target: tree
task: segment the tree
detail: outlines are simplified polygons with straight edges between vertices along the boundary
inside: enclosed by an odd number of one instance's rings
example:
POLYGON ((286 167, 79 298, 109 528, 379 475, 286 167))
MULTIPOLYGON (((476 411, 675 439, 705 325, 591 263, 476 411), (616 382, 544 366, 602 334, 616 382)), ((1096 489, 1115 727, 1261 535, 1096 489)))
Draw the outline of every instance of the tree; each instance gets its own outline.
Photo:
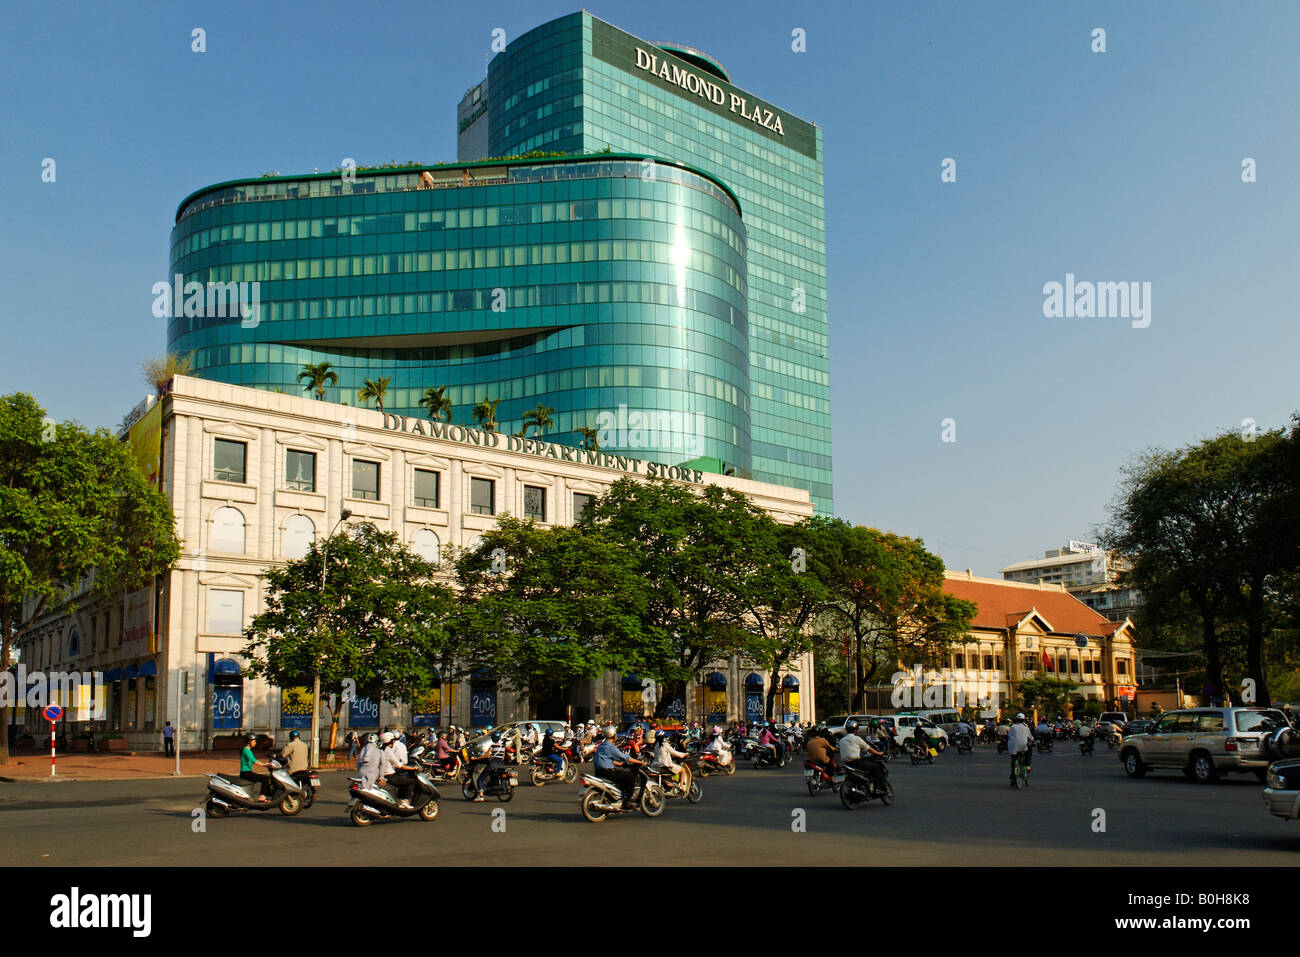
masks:
POLYGON ((484 431, 495 432, 497 428, 496 411, 501 399, 490 399, 484 398, 475 405, 472 414, 475 421, 481 424, 484 431))
POLYGON ((437 422, 451 422, 453 408, 450 398, 446 395, 447 386, 435 387, 426 388, 419 403, 421 407, 426 409, 430 420, 437 422))
POLYGON ((166 385, 175 375, 188 375, 193 369, 192 353, 180 354, 168 353, 162 356, 144 360, 141 364, 141 371, 146 382, 155 388, 160 397, 166 385))
POLYGON ((1064 714, 1070 694, 1079 686, 1068 680, 1052 677, 1044 676, 1023 679, 1017 683, 1017 690, 1024 710, 1028 711, 1036 708, 1041 712, 1053 715, 1064 714))
MULTIPOLYGON (((92 594, 100 597, 143 587, 174 564, 180 553, 171 505, 164 495, 149 485, 127 447, 103 430, 90 432, 76 423, 55 424, 29 394, 17 393, 0 397, 0 673, 8 669, 12 645, 42 616, 70 608, 76 584, 94 571, 92 594)), ((8 764, 7 735, 0 734, 0 764, 8 764)), ((8 726, 7 708, 0 707, 0 729, 8 726)))
POLYGON ((1225 658, 1236 657, 1239 621, 1245 673, 1255 682, 1255 701, 1266 706, 1270 701, 1264 665, 1264 651, 1276 612, 1277 590, 1298 563, 1296 539, 1300 499, 1296 480, 1297 430, 1288 435, 1281 430, 1248 436, 1232 431, 1173 452, 1147 451, 1123 470, 1119 496, 1110 523, 1101 536, 1104 544, 1124 554, 1133 565, 1122 581, 1141 590, 1152 608, 1146 615, 1160 624, 1162 609, 1176 609, 1184 599, 1197 610, 1208 683, 1221 695, 1231 693, 1224 676, 1225 658))
POLYGON ((599 435, 597 429, 586 427, 580 427, 572 431, 581 435, 582 437, 579 444, 579 448, 592 451, 599 451, 599 435))
POLYGON ((825 607, 830 595, 826 582, 832 577, 828 563, 835 561, 834 535, 829 531, 832 519, 812 518, 791 526, 783 526, 761 511, 754 519, 753 541, 759 565, 754 574, 740 583, 742 599, 745 607, 739 652, 762 666, 769 674, 765 708, 766 717, 773 720, 776 695, 781 689, 781 672, 791 661, 814 650, 819 638, 810 627, 817 614, 825 607))
POLYGON ((539 439, 543 436, 547 430, 553 426, 554 422, 552 414, 555 410, 551 407, 539 403, 534 409, 525 412, 523 419, 523 427, 520 434, 526 433, 528 427, 536 427, 539 439))
POLYGON ((338 384, 338 374, 332 370, 330 362, 322 362, 315 364, 306 364, 297 376, 298 381, 305 381, 304 391, 314 391, 318 400, 324 400, 326 387, 338 384))
POLYGON ((925 550, 922 541, 841 522, 826 526, 835 559, 828 564, 830 597, 823 623, 843 642, 849 660, 853 690, 852 709, 865 710, 865 688, 884 674, 891 674, 901 663, 935 665, 953 643, 967 634, 976 606, 947 594, 944 587, 942 559, 925 550))
POLYGON ((504 515, 493 530, 483 533, 481 545, 458 556, 455 567, 462 590, 457 624, 467 669, 489 668, 506 686, 526 696, 533 708, 557 688, 568 688, 578 681, 594 678, 607 669, 624 670, 635 662, 635 648, 639 645, 643 591, 631 550, 616 548, 600 530, 542 526, 504 515))
POLYGON ((363 403, 372 399, 376 400, 378 411, 383 412, 383 402, 392 377, 385 376, 374 379, 364 379, 363 388, 358 391, 358 400, 363 403))
POLYGON ((303 558, 266 570, 266 609, 254 617, 245 635, 249 642, 241 654, 251 659, 248 675, 263 676, 279 687, 295 686, 319 674, 323 694, 334 694, 329 748, 334 748, 345 690, 391 702, 407 701, 458 675, 457 652, 449 622, 457 599, 449 588, 432 580, 437 568, 409 551, 396 535, 363 523, 312 546, 303 558), (325 590, 321 589, 322 561, 327 561, 325 590))
POLYGON ((630 669, 653 678, 663 687, 656 704, 656 716, 664 717, 673 700, 684 699, 686 683, 705 665, 726 656, 741 643, 741 621, 746 609, 739 583, 755 573, 761 562, 755 544, 758 509, 739 493, 710 484, 701 494, 681 485, 620 479, 589 507, 579 521, 579 527, 603 530, 614 546, 632 555, 645 599, 640 611, 640 643, 630 669))

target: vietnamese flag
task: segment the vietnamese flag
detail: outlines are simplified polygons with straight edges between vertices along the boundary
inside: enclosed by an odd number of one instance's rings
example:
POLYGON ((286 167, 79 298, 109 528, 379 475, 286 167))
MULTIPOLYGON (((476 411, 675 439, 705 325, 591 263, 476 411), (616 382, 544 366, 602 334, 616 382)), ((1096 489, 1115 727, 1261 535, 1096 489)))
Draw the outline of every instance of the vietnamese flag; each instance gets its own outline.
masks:
POLYGON ((1042 653, 1042 663, 1047 671, 1054 671, 1054 664, 1052 659, 1045 648, 1042 653))

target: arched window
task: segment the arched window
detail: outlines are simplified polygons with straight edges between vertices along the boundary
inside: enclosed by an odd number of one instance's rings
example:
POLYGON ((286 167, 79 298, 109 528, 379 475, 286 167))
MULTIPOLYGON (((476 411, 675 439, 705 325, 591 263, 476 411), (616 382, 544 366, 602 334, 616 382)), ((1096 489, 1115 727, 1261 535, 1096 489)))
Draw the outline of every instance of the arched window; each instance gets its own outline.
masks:
POLYGON ((295 514, 286 520, 283 532, 282 552, 285 558, 293 560, 305 557, 314 539, 315 533, 315 527, 313 522, 307 515, 295 514))
POLYGON ((428 529, 420 529, 413 537, 411 543, 411 551, 426 561, 435 564, 440 563, 440 541, 436 533, 428 529))
POLYGON ((245 526, 244 517, 238 509, 227 506, 218 509, 213 513, 211 523, 212 527, 209 539, 209 549, 216 552, 243 554, 245 550, 245 526))

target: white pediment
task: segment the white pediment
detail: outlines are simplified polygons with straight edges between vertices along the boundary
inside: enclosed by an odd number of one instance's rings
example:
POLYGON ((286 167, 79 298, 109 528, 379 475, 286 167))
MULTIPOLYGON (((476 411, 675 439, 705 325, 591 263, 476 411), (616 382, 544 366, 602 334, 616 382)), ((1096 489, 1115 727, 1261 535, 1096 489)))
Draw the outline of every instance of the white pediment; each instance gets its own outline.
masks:
POLYGON ((345 443, 343 447, 345 453, 353 458, 372 459, 387 461, 391 459, 391 453, 364 443, 345 443))
POLYGON ((524 472, 516 471, 516 479, 529 484, 550 486, 554 484, 555 477, 542 474, 534 471, 524 472))
POLYGON ((580 479, 568 479, 566 482, 566 488, 570 491, 589 494, 600 495, 607 491, 607 486, 599 485, 580 479))
POLYGON ((260 437, 257 430, 229 422, 214 420, 205 420, 202 425, 205 432, 218 436, 248 441, 255 441, 260 437))
POLYGON ((468 475, 500 479, 504 478, 505 473, 503 469, 481 463, 476 463, 466 462, 463 466, 463 471, 468 475))
POLYGON ((225 572, 201 573, 199 575, 199 584, 206 586, 228 587, 239 588, 251 588, 255 586, 258 580, 257 576, 243 576, 225 572))
POLYGON ((277 433, 276 438, 277 444, 299 448, 323 451, 328 450, 328 443, 321 438, 303 433, 277 433))
POLYGON ((416 467, 447 471, 451 468, 449 460, 426 454, 408 454, 406 457, 407 464, 416 467))

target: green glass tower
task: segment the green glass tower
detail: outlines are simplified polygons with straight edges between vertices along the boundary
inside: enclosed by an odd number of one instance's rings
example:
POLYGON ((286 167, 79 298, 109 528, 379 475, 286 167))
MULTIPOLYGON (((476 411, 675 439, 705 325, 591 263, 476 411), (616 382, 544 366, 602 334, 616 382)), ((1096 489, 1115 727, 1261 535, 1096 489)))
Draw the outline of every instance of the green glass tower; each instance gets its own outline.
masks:
POLYGON ((821 129, 734 85, 725 69, 714 58, 684 45, 643 41, 583 11, 546 23, 515 39, 491 61, 486 78, 465 95, 458 109, 458 158, 463 161, 542 150, 570 153, 613 152, 665 158, 697 168, 727 185, 740 200, 748 242, 747 271, 749 423, 752 476, 758 480, 808 489, 819 512, 832 511, 832 491, 822 138, 821 129))

